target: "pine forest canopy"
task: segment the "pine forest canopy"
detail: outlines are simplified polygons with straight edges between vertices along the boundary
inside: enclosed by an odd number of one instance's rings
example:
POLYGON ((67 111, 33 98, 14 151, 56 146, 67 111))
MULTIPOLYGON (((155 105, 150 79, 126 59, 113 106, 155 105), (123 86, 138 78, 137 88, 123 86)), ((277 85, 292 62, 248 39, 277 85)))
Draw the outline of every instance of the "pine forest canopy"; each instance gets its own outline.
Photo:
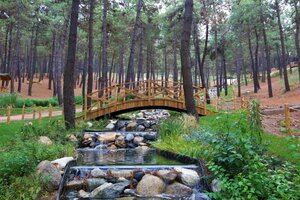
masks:
MULTIPOLYGON (((286 91, 290 91, 287 65, 293 61, 300 63, 300 4, 299 0, 185 0, 75 0, 71 1, 55 0, 0 0, 0 73, 9 73, 16 81, 12 81, 10 85, 11 92, 22 91, 22 83, 29 81, 28 95, 32 94, 33 79, 37 75, 39 80, 48 78, 48 88, 53 91, 53 95, 57 96, 61 106, 63 101, 62 80, 66 67, 74 62, 74 66, 69 69, 74 70, 74 82, 84 84, 87 80, 87 92, 107 86, 113 82, 120 83, 131 81, 150 79, 160 79, 175 82, 185 80, 183 71, 191 69, 190 77, 193 82, 207 88, 216 86, 218 95, 222 89, 227 94, 227 81, 231 76, 238 81, 238 96, 241 92, 240 87, 242 83, 247 85, 249 77, 253 77, 254 92, 258 92, 260 88, 260 81, 268 83, 269 96, 272 97, 272 80, 270 74, 274 67, 279 70, 280 75, 283 79, 286 91), (186 26, 184 16, 192 15, 191 26, 186 26), (70 52, 70 41, 77 42, 76 49, 70 52), (184 45, 188 44, 187 54, 182 54, 184 45), (188 55, 188 59, 180 60, 180 55, 188 55), (188 62, 189 67, 185 68, 183 62, 188 62), (190 34, 185 34, 186 29, 190 29, 190 34), (187 9, 189 4, 193 5, 191 9, 187 9), (76 16, 76 5, 78 5, 78 12, 76 16), (74 54, 75 58, 68 57, 74 54)), ((2 80, 2 86, 9 84, 2 80)))

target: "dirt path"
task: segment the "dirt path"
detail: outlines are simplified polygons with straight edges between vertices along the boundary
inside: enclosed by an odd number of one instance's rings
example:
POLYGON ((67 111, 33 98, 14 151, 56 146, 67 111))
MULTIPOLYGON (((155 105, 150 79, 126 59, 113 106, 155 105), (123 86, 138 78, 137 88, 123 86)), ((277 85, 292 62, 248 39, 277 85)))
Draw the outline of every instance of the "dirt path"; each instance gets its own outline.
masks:
MULTIPOLYGON (((22 120, 22 115, 14 115, 10 117, 11 122, 12 121, 15 121, 22 120)), ((33 120, 33 114, 25 114, 24 116, 24 120, 33 120)), ((53 111, 52 114, 52 116, 57 116, 62 115, 62 111, 53 111)), ((45 117, 49 117, 49 112, 47 111, 45 111, 41 113, 41 117, 43 118, 45 117)), ((7 116, 0 116, 0 123, 6 122, 7 120, 7 116)), ((82 109, 78 108, 76 109, 76 113, 82 112, 82 109)), ((35 119, 38 119, 38 113, 35 114, 35 119)))

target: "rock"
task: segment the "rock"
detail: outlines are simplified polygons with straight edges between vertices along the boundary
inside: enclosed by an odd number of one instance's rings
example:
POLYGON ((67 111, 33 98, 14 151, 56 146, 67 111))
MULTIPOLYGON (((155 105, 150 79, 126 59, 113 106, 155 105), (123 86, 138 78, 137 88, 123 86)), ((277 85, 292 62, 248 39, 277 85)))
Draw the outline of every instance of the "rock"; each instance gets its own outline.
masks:
POLYGON ((91 176, 95 178, 104 177, 106 176, 106 172, 98 168, 94 168, 96 169, 91 170, 91 176))
POLYGON ((147 143, 141 142, 140 144, 139 142, 139 146, 147 146, 147 143))
POLYGON ((134 174, 134 179, 137 179, 135 180, 140 181, 143 177, 145 174, 144 172, 137 172, 135 173, 134 174))
POLYGON ((212 184, 211 182, 211 187, 213 192, 220 192, 221 190, 221 183, 219 179, 213 179, 212 184))
POLYGON ((204 193, 196 193, 195 195, 195 199, 204 200, 212 200, 208 197, 209 196, 204 193))
POLYGON ((83 137, 85 140, 91 138, 92 138, 93 135, 91 134, 85 133, 83 137))
POLYGON ((136 190, 137 194, 145 196, 152 196, 157 195, 163 193, 165 185, 163 181, 158 177, 148 174, 146 174, 138 184, 136 188, 136 190))
POLYGON ((93 125, 93 123, 91 122, 87 122, 87 125, 90 129, 93 125))
POLYGON ((134 197, 135 193, 135 190, 133 189, 125 189, 124 192, 124 194, 133 195, 134 197))
POLYGON ((82 199, 89 198, 90 195, 91 194, 83 190, 80 190, 78 193, 78 198, 84 198, 82 199))
POLYGON ((126 133, 125 140, 126 142, 130 142, 134 139, 134 135, 130 133, 128 133, 127 135, 126 133))
POLYGON ((145 129, 146 128, 142 125, 138 125, 136 129, 136 131, 144 131, 145 129))
POLYGON ((151 126, 149 121, 144 121, 142 125, 146 128, 150 128, 151 126))
POLYGON ((126 122, 124 121, 118 121, 116 125, 116 126, 118 129, 122 128, 126 126, 126 122))
POLYGON ((144 138, 139 136, 138 136, 134 138, 133 142, 134 144, 138 145, 143 142, 144 138))
POLYGON ((144 117, 144 114, 141 112, 137 114, 136 117, 140 119, 144 117))
POLYGON ((52 141, 49 137, 45 136, 40 136, 39 139, 39 143, 47 145, 52 145, 53 142, 52 141))
POLYGON ((154 132, 150 133, 146 133, 144 136, 145 139, 153 141, 157 139, 157 137, 156 133, 152 133, 154 132))
POLYGON ((132 171, 133 170, 111 170, 107 173, 113 177, 119 178, 123 177, 128 178, 126 177, 131 177, 132 171))
POLYGON ((165 193, 167 194, 174 195, 178 197, 188 197, 192 195, 193 194, 193 190, 189 187, 180 183, 176 182, 175 182, 171 184, 166 187, 166 189, 165 193))
POLYGON ((72 157, 62 157, 64 158, 57 159, 53 161, 50 162, 54 165, 60 170, 64 169, 68 163, 69 162, 75 159, 72 157))
POLYGON ((108 147, 109 150, 113 150, 117 149, 117 146, 113 144, 108 147))
POLYGON ((78 142, 78 140, 75 135, 71 134, 69 135, 67 135, 68 140, 71 142, 78 142))
POLYGON ((124 132, 126 131, 126 127, 123 127, 119 129, 119 131, 124 132))
POLYGON ((102 198, 102 194, 104 189, 109 187, 113 185, 112 183, 105 183, 103 184, 92 191, 90 195, 91 198, 102 198))
POLYGON ((121 177, 117 179, 117 183, 118 182, 128 181, 126 178, 122 177, 121 177))
POLYGON ((137 125, 138 124, 134 121, 132 122, 131 122, 127 125, 127 129, 128 131, 132 131, 136 129, 137 125))
MULTIPOLYGON (((120 182, 115 184, 111 184, 111 185, 106 186, 100 190, 99 191, 95 196, 93 195, 90 196, 93 198, 98 198, 107 199, 111 199, 120 197, 121 193, 123 193, 124 189, 129 186, 130 182, 128 180, 126 181, 120 182)), ((93 192, 98 189, 97 187, 92 193, 92 194, 96 194, 93 192)), ((106 183, 99 187, 99 188, 106 184, 107 185, 107 183, 106 183)))
POLYGON ((166 183, 170 183, 174 182, 178 174, 176 171, 166 170, 159 170, 157 173, 157 175, 161 177, 166 183))
POLYGON ((82 189, 84 185, 84 181, 82 180, 73 180, 67 183, 66 188, 73 190, 77 190, 82 189))
POLYGON ((88 191, 92 191, 96 188, 106 183, 107 183, 105 179, 101 178, 91 178, 87 179, 87 187, 88 191))
POLYGON ((116 138, 116 133, 114 132, 110 132, 102 134, 101 133, 98 137, 98 140, 101 142, 105 143, 114 142, 116 138))
POLYGON ((38 166, 37 167, 37 174, 41 176, 46 182, 44 183, 47 191, 50 192, 52 192, 58 189, 60 183, 61 177, 60 171, 53 165, 52 165, 50 161, 45 160, 45 161, 40 162, 38 166))
POLYGON ((115 125, 113 123, 109 123, 105 128, 105 129, 112 130, 114 129, 115 125))
POLYGON ((115 140, 115 145, 118 147, 122 148, 126 148, 125 136, 124 138, 124 136, 120 136, 116 138, 118 139, 115 140))
POLYGON ((180 167, 175 167, 174 170, 178 172, 179 174, 180 172, 179 176, 182 183, 192 188, 198 184, 200 180, 200 178, 197 172, 193 170, 187 169, 180 167))
POLYGON ((134 145, 136 144, 129 142, 131 143, 127 143, 127 147, 130 148, 134 148, 138 145, 134 145))

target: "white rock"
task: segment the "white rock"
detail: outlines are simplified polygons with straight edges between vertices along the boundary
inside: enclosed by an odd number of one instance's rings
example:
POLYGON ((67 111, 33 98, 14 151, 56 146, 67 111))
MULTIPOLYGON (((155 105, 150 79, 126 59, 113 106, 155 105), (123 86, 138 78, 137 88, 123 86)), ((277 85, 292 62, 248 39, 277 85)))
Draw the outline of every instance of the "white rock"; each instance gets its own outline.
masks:
POLYGON ((182 183, 192 188, 198 184, 200 180, 200 178, 197 172, 193 170, 187 169, 180 167, 175 167, 174 170, 178 172, 179 174, 180 172, 180 178, 182 183))
POLYGON ((87 122, 87 125, 90 129, 93 125, 91 122, 87 122))
POLYGON ((113 185, 112 183, 104 183, 104 184, 98 187, 91 192, 90 197, 93 198, 97 198, 98 196, 102 196, 100 195, 101 193, 104 189, 113 185))
POLYGON ((115 124, 113 123, 109 123, 105 128, 109 130, 113 130, 115 126, 115 124))
POLYGON ((90 195, 91 194, 83 190, 80 190, 78 193, 78 197, 81 198, 89 198, 90 195))
POLYGON ((72 161, 73 160, 75 159, 72 157, 65 157, 51 161, 51 164, 55 165, 59 170, 61 170, 65 168, 68 162, 72 161))
POLYGON ((106 176, 106 172, 98 168, 96 168, 91 171, 91 176, 95 178, 101 177, 105 177, 106 176))
POLYGON ((53 142, 52 141, 49 137, 45 136, 40 136, 39 139, 39 143, 47 145, 52 145, 53 142))
POLYGON ((211 182, 211 187, 213 192, 220 192, 221 190, 221 183, 219 179, 213 179, 212 184, 211 182))

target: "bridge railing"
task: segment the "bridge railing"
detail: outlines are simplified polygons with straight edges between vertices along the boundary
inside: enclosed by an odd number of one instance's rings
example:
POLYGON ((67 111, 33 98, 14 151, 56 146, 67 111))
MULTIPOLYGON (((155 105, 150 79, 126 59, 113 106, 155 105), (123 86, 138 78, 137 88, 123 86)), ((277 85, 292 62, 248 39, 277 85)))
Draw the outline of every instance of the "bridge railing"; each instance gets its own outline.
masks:
MULTIPOLYGON (((175 101, 180 102, 185 104, 185 101, 183 87, 183 83, 177 82, 157 80, 141 80, 143 81, 138 81, 120 84, 112 84, 102 89, 93 92, 85 96, 85 118, 88 113, 94 110, 103 108, 123 103, 134 100, 136 101, 140 100, 141 101, 157 99, 169 99, 175 101), (87 98, 91 98, 92 103, 90 107, 87 106, 87 98)), ((197 107, 203 107, 206 111, 206 89, 199 86, 193 86, 194 92, 194 96, 195 102, 197 107)))

